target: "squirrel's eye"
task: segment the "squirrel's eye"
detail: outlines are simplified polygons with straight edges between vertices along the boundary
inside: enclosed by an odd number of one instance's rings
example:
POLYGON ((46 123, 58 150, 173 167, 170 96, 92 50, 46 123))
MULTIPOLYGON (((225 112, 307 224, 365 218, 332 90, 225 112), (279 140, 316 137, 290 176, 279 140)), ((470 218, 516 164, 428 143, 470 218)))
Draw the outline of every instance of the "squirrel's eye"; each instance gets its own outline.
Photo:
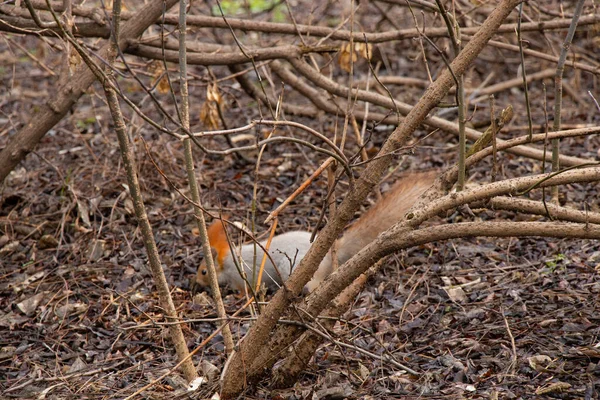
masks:
POLYGON ((207 275, 207 270, 205 269, 204 270, 203 269, 201 273, 203 274, 201 275, 207 275))

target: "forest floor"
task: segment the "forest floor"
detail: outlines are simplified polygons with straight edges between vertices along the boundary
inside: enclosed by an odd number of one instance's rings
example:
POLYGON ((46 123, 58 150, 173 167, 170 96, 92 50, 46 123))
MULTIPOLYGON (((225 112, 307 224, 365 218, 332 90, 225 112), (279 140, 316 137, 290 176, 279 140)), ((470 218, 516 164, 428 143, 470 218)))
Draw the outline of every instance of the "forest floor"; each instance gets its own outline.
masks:
MULTIPOLYGON (((244 398, 317 399, 443 398, 504 399, 529 398, 598 399, 600 391, 600 243, 588 240, 479 238, 433 243, 390 257, 380 274, 373 278, 335 329, 334 337, 348 347, 327 343, 319 349, 312 364, 292 389, 273 390, 266 383, 244 398), (380 357, 384 353, 419 373, 414 377, 380 357), (376 357, 363 355, 357 348, 372 352, 376 357)), ((174 366, 176 355, 160 322, 164 322, 130 199, 118 145, 100 86, 94 86, 3 183, 0 194, 0 394, 1 398, 125 398, 174 366)), ((156 171, 154 161, 177 187, 187 192, 182 143, 152 131, 128 111, 127 116, 136 145, 138 169, 149 217, 175 302, 182 318, 197 321, 182 325, 191 350, 204 340, 217 326, 215 308, 204 296, 192 298, 188 283, 201 259, 199 240, 195 234, 191 208, 156 171)), ((293 143, 277 143, 266 148, 257 174, 256 165, 237 158, 196 154, 203 204, 248 223, 252 192, 257 184, 257 233, 265 235, 264 218, 323 162, 293 143)), ((10 89, 0 93, 0 149, 29 118, 36 105, 52 97, 54 78, 11 45, 36 46, 34 39, 13 35, 9 41, 0 41, 1 84, 10 89)), ((423 128, 414 151, 398 158, 399 170, 442 168, 455 163, 456 137, 443 131, 429 137, 423 128)), ((315 229, 328 186, 324 177, 309 187, 281 216, 278 231, 315 229)), ((246 125, 255 116, 255 104, 230 82, 227 116, 229 127, 246 125)), ((176 372, 145 392, 146 398, 208 398, 212 384, 190 396, 176 372)), ((584 203, 598 212, 598 184, 561 187, 561 203, 583 210, 584 203)), ((600 115, 582 111, 581 97, 564 97, 564 126, 599 125, 600 115)), ((499 108, 512 103, 520 113, 502 133, 504 138, 524 134, 523 92, 514 88, 498 96, 499 108)), ((500 153, 500 178, 539 173, 541 163, 500 153)), ((193 357, 196 365, 223 367, 226 359, 220 335, 193 357)), ((564 153, 596 160, 600 143, 599 138, 573 139, 562 145, 564 153)), ((475 210, 475 220, 530 220, 529 215, 475 210)), ((590 78, 568 70, 564 82, 583 97, 590 78)), ((489 181, 491 164, 486 161, 469 170, 471 184, 489 181)), ((367 149, 372 156, 393 126, 374 130, 367 149)), ((484 54, 471 72, 475 88, 489 67, 484 54)), ((249 317, 231 325, 236 339, 242 338, 250 325, 249 317)), ((230 315, 244 303, 231 292, 224 299, 230 315)), ((473 218, 456 212, 437 221, 452 222, 473 218)), ((333 116, 319 127, 324 133, 333 134, 333 116)), ((424 76, 418 61, 409 61, 415 76, 424 76)), ((60 58, 55 53, 45 60, 52 70, 60 58)), ((533 112, 536 128, 544 121, 540 110, 533 112)), ((217 137, 210 142, 213 147, 227 147, 225 141, 217 137)), ((395 171, 381 187, 384 192, 399 173, 395 171)), ((542 96, 542 86, 530 85, 533 96, 542 96)), ((192 114, 192 125, 199 125, 199 105, 192 114)), ((141 99, 145 95, 131 90, 131 97, 141 99)), ((485 121, 485 112, 473 116, 485 121)), ((541 62, 531 69, 549 67, 541 62)), ((338 196, 347 188, 342 181, 338 196)), ((158 97, 169 104, 167 94, 158 97)), ((246 155, 254 163, 255 152, 246 155)))

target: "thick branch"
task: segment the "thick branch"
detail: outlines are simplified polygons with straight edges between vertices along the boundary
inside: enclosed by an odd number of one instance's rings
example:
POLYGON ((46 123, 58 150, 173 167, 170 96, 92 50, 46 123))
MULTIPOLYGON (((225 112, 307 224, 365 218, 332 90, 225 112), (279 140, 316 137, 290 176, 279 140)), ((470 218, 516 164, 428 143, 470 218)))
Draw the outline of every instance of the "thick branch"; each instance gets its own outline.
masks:
POLYGON ((544 237, 565 238, 600 239, 600 226, 587 224, 576 224, 557 222, 469 222, 430 227, 409 232, 389 231, 384 234, 376 241, 362 250, 341 268, 329 277, 322 287, 323 289, 306 299, 306 312, 310 315, 317 315, 323 310, 322 306, 330 301, 344 286, 349 281, 351 282, 370 266, 383 257, 399 250, 437 241, 455 238, 482 237, 544 237))
MULTIPOLYGON (((104 90, 117 135, 122 158, 125 169, 136 216, 148 257, 148 261, 159 296, 161 306, 168 321, 173 322, 178 321, 178 315, 173 302, 158 252, 151 225, 146 212, 138 176, 133 147, 127 134, 127 129, 115 90, 108 84, 108 80, 104 80, 104 90)), ((190 382, 197 377, 196 369, 189 355, 189 351, 180 324, 173 324, 168 327, 169 332, 179 360, 182 364, 182 370, 187 381, 190 382)), ((109 43, 107 74, 109 79, 115 79, 112 68, 117 52, 116 45, 120 32, 119 18, 121 7, 121 2, 117 0, 114 4, 113 14, 114 18, 114 24, 113 35, 109 43)))
MULTIPOLYGON (((563 238, 600 239, 600 226, 594 225, 551 222, 469 222, 430 227, 409 232, 398 232, 393 234, 389 231, 373 243, 362 250, 340 269, 330 276, 320 291, 306 299, 299 313, 316 316, 323 310, 323 305, 329 302, 337 294, 335 290, 340 288, 384 257, 400 250, 432 242, 456 238, 479 237, 548 237, 563 238), (336 284, 339 279, 344 280, 340 284, 336 284)), ((273 337, 272 343, 275 339, 283 338, 281 347, 269 347, 271 359, 266 365, 271 365, 275 361, 272 357, 299 337, 304 330, 301 326, 286 325, 280 328, 273 337)))
POLYGON ((497 197, 489 200, 489 207, 495 210, 503 210, 519 212, 530 214, 535 214, 548 217, 555 220, 584 223, 589 223, 600 224, 600 213, 594 212, 588 212, 566 207, 559 206, 549 203, 544 204, 540 201, 536 201, 527 199, 521 199, 505 197, 497 197))
MULTIPOLYGON (((295 46, 277 46, 277 47, 254 49, 244 51, 223 53, 222 51, 218 53, 190 53, 188 56, 188 64, 207 65, 231 65, 268 60, 283 58, 290 58, 301 57, 306 54, 313 53, 326 53, 338 51, 338 48, 333 46, 317 46, 313 47, 295 46)), ((128 53, 147 58, 156 59, 164 59, 171 62, 178 62, 178 55, 177 51, 171 50, 163 50, 158 47, 149 46, 141 44, 136 44, 127 50, 128 53)))

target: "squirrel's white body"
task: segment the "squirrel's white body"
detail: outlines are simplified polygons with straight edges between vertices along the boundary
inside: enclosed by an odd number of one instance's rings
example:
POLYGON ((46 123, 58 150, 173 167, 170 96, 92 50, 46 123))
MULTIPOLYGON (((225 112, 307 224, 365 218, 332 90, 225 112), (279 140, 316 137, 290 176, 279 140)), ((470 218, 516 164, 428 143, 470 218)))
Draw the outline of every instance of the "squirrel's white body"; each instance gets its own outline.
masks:
MULTIPOLYGON (((262 280, 269 289, 277 289, 289 276, 292 270, 297 266, 311 246, 310 239, 311 233, 302 231, 292 231, 273 237, 269 249, 269 255, 266 259, 262 280)), ((242 267, 248 281, 255 284, 264 253, 262 249, 266 247, 267 241, 262 241, 260 245, 250 244, 242 245, 240 251, 229 252, 225 257, 223 263, 223 271, 219 276, 219 284, 225 284, 241 280, 235 261, 242 267)))
MULTIPOLYGON (((338 265, 342 265, 359 251, 373 241, 382 232, 401 220, 422 193, 431 186, 436 176, 435 172, 411 173, 400 179, 389 192, 355 222, 338 241, 337 248, 338 265)), ((238 270, 236 263, 244 270, 248 282, 255 286, 267 241, 262 241, 259 245, 247 244, 238 249, 229 246, 222 221, 215 221, 209 228, 209 240, 213 249, 219 284, 228 284, 238 290, 243 291, 245 283, 238 270)), ((302 231, 290 231, 276 236, 272 239, 261 282, 271 289, 276 289, 285 281, 300 262, 311 246, 311 233, 302 231)), ((310 282, 306 286, 306 290, 311 291, 332 272, 332 264, 329 252, 310 282)), ((200 286, 209 286, 206 268, 203 262, 198 270, 196 284, 200 286)))

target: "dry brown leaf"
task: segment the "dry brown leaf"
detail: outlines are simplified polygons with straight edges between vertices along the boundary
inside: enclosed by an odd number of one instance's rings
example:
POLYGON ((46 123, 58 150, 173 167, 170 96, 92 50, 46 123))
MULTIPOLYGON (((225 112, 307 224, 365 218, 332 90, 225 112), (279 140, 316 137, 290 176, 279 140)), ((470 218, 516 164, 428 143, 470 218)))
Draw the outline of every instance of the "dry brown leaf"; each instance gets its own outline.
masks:
POLYGON ((528 358, 528 362, 531 368, 539 372, 543 372, 547 371, 547 367, 552 363, 552 359, 549 356, 545 355, 535 355, 528 358))
POLYGON ((359 56, 367 60, 370 60, 372 53, 372 45, 365 43, 354 43, 354 49, 352 50, 350 43, 346 43, 341 47, 338 58, 338 62, 340 66, 344 71, 349 72, 351 71, 351 63, 356 63, 359 56))
POLYGON ((204 125, 212 129, 219 129, 219 115, 217 107, 214 102, 207 101, 202 104, 200 114, 200 118, 204 125))
POLYGON ((220 106, 224 105, 223 104, 223 99, 219 91, 218 86, 216 83, 212 83, 207 86, 207 101, 215 102, 216 103, 220 106))
POLYGON ((357 43, 355 46, 355 51, 363 58, 367 60, 370 60, 372 55, 372 44, 362 43, 357 43))
POLYGON ((151 86, 156 86, 156 89, 159 93, 164 94, 168 93, 170 89, 169 82, 164 66, 163 61, 156 60, 148 65, 148 70, 152 76, 152 81, 151 86))
POLYGON ((461 287, 444 287, 444 289, 452 301, 458 303, 462 303, 467 301, 467 297, 464 291, 461 287))
POLYGON ((201 107, 200 116, 201 121, 208 127, 211 129, 219 129, 220 124, 219 113, 219 108, 223 109, 224 105, 223 99, 216 83, 212 83, 207 86, 206 100, 201 107))
POLYGON ((28 316, 32 316, 38 307, 45 296, 44 291, 26 299, 16 305, 18 310, 22 312, 23 314, 28 316))
POLYGON ((69 68, 69 75, 72 75, 77 67, 81 64, 82 61, 80 56, 78 52, 72 47, 70 47, 69 50, 68 62, 69 68))
POLYGON ((68 303, 60 307, 56 308, 55 313, 57 317, 61 318, 61 319, 80 314, 88 310, 88 305, 84 303, 80 302, 74 303, 68 303))
POLYGON ((338 62, 340 66, 344 71, 349 72, 351 71, 351 63, 357 62, 357 56, 355 52, 351 51, 351 47, 348 42, 341 47, 340 52, 338 58, 338 62))
POLYGON ((38 242, 38 247, 39 249, 43 249, 56 248, 57 247, 59 243, 57 239, 53 236, 49 234, 46 234, 42 236, 38 242))
POLYGON ((165 94, 169 92, 170 88, 169 81, 166 74, 167 73, 163 74, 158 83, 156 87, 158 92, 162 94, 165 94))

